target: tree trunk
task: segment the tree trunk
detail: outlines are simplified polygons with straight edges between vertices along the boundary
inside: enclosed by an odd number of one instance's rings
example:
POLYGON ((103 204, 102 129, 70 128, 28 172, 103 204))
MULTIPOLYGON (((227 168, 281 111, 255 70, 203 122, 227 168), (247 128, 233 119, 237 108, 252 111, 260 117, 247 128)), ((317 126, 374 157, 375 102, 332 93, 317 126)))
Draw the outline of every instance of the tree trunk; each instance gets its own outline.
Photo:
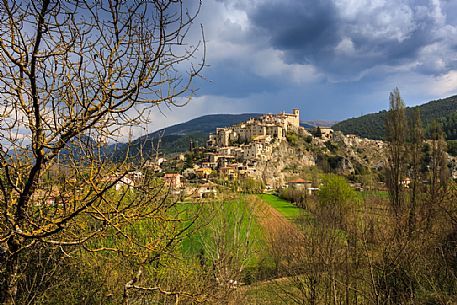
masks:
POLYGON ((18 268, 17 259, 15 259, 11 262, 7 263, 7 275, 6 279, 7 283, 6 297, 4 303, 6 305, 11 305, 16 304, 17 288, 18 272, 18 268))
POLYGON ((315 305, 317 304, 316 299, 316 290, 317 282, 314 277, 315 276, 312 276, 310 282, 311 282, 310 293, 310 305, 315 305))
POLYGON ((350 304, 350 287, 349 268, 349 241, 347 241, 346 253, 345 262, 345 304, 348 305, 350 304))
POLYGON ((2 300, 3 304, 8 305, 12 305, 17 304, 17 290, 19 275, 19 263, 17 255, 13 255, 12 257, 7 258, 6 263, 5 273, 6 286, 5 284, 6 290, 6 294, 5 292, 4 300, 2 300))
POLYGON ((18 251, 20 248, 20 242, 15 237, 11 237, 7 242, 8 247, 5 262, 5 289, 6 289, 3 300, 0 300, 0 303, 7 305, 11 305, 18 304, 17 298, 18 286, 18 281, 20 277, 20 273, 19 268, 20 264, 18 255, 18 251))

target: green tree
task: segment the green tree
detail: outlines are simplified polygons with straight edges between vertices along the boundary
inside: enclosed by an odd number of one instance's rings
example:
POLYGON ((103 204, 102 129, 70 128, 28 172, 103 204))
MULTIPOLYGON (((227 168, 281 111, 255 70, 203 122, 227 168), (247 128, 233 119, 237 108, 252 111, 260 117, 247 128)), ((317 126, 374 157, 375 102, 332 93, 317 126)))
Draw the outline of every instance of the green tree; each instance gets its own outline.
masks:
POLYGON ((317 243, 322 244, 323 248, 321 251, 322 259, 325 263, 325 269, 329 274, 327 294, 329 291, 332 299, 327 299, 326 303, 338 304, 338 295, 342 294, 339 288, 338 282, 344 283, 342 289, 348 304, 351 297, 350 280, 353 271, 352 266, 357 262, 356 232, 356 225, 353 220, 355 208, 359 205, 359 198, 357 194, 349 184, 344 177, 333 175, 328 175, 322 180, 323 184, 320 188, 318 195, 318 204, 316 216, 319 223, 313 230, 313 235, 315 234, 318 239, 317 243))
POLYGON ((349 210, 358 203, 358 197, 356 192, 349 184, 344 177, 331 174, 325 176, 322 181, 322 185, 319 190, 318 197, 319 205, 322 212, 323 212, 334 221, 333 225, 344 229, 346 226, 346 216, 349 210))
POLYGON ((286 133, 286 138, 289 143, 294 146, 296 146, 298 143, 298 135, 294 132, 289 131, 289 132, 286 133))
POLYGON ((398 220, 401 216, 401 212, 404 207, 404 194, 402 184, 402 180, 405 176, 406 172, 407 156, 406 142, 407 132, 407 126, 405 114, 405 107, 398 88, 396 88, 390 93, 389 102, 390 106, 386 117, 385 126, 387 132, 386 136, 388 143, 387 156, 388 160, 386 168, 386 178, 389 192, 391 208, 398 220))

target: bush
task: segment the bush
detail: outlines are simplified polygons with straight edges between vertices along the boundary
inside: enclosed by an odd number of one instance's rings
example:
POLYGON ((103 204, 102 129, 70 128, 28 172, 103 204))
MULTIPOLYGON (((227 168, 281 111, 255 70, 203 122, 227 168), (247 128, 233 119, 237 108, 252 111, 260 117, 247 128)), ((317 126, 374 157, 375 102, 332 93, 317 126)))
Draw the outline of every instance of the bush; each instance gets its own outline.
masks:
POLYGON ((333 153, 334 153, 338 150, 338 146, 333 143, 332 142, 328 140, 329 141, 325 141, 324 144, 329 151, 333 153))
POLYGON ((281 189, 278 195, 281 198, 296 204, 297 206, 304 207, 306 206, 308 196, 305 190, 300 190, 288 188, 285 188, 281 189))
POLYGON ((448 154, 449 154, 453 156, 457 156, 457 140, 449 140, 451 141, 447 141, 447 150, 448 154))
POLYGON ((242 193, 253 194, 262 193, 264 188, 264 183, 255 179, 249 178, 244 178, 246 179, 241 179, 236 182, 238 183, 234 183, 235 188, 238 186, 242 193))
POLYGON ((287 140, 291 145, 296 146, 298 143, 298 135, 295 133, 291 132, 287 132, 286 137, 287 140))

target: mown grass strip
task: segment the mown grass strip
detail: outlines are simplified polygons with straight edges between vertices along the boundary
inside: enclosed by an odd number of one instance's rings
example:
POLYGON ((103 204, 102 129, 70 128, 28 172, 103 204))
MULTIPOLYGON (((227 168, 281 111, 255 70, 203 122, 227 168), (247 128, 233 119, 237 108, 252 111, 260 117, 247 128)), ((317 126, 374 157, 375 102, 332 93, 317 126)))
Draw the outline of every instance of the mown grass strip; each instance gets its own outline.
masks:
POLYGON ((295 220, 300 217, 303 213, 302 209, 289 202, 274 195, 270 194, 259 194, 258 197, 269 204, 271 206, 279 212, 286 218, 291 221, 295 220))

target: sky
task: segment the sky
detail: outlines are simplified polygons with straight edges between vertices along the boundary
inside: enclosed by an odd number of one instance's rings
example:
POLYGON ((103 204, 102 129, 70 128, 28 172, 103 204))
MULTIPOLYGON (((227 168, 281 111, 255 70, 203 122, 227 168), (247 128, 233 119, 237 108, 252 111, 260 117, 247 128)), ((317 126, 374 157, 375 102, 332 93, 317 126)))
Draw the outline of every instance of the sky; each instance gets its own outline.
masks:
POLYGON ((411 106, 457 94, 457 18, 457 1, 453 0, 204 0, 198 19, 189 38, 198 39, 199 30, 198 23, 203 25, 206 44, 206 67, 202 73, 202 78, 193 83, 198 92, 185 107, 161 107, 161 111, 153 111, 151 123, 147 128, 149 132, 207 114, 216 113, 238 113, 253 112, 264 113, 291 112, 291 108, 300 108, 302 120, 341 120, 387 109, 389 93, 397 86, 407 106, 411 106))

